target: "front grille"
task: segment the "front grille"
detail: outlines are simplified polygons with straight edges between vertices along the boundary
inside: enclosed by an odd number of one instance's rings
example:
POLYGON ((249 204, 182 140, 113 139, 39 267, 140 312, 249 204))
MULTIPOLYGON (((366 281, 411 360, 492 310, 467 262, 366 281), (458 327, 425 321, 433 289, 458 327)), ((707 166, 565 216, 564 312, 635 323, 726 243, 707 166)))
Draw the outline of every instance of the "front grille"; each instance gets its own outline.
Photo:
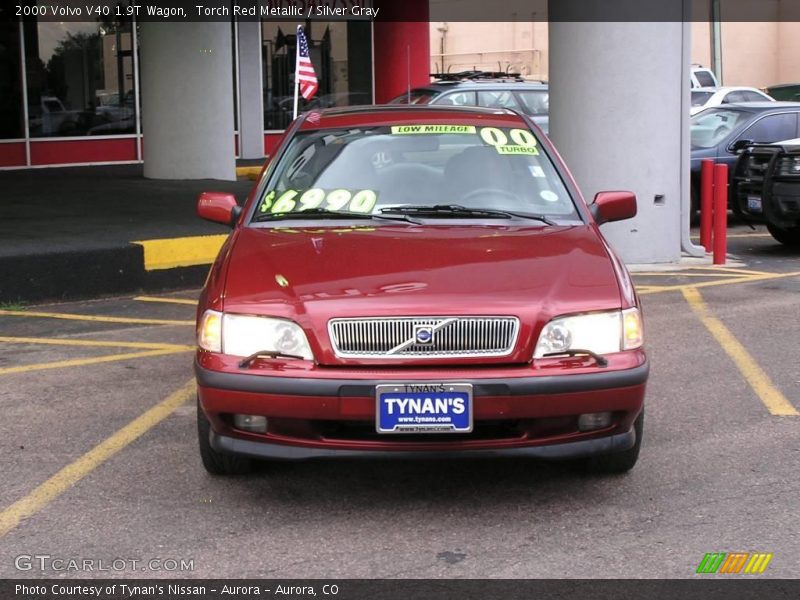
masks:
POLYGON ((763 150, 761 151, 751 151, 744 161, 744 171, 742 174, 747 181, 763 181, 775 152, 774 150, 763 150))
POLYGON ((343 358, 377 358, 392 359, 415 358, 433 358, 496 357, 510 354, 515 346, 519 330, 519 320, 514 317, 415 317, 336 319, 329 321, 329 333, 336 355, 343 358))

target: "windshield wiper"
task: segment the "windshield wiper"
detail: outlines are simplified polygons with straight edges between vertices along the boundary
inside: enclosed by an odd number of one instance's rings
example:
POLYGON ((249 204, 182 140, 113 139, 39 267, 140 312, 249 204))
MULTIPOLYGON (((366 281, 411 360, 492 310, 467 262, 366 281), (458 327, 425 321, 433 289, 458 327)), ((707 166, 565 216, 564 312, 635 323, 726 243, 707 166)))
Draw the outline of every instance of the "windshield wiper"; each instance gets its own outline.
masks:
POLYGON ((608 366, 608 359, 601 355, 589 350, 583 349, 571 349, 565 351, 549 353, 543 355, 544 358, 548 358, 562 356, 575 357, 584 356, 588 356, 594 359, 598 366, 603 368, 608 366))
POLYGON ((270 350, 266 350, 257 352, 245 358, 238 363, 239 369, 244 369, 249 368, 252 363, 257 359, 262 357, 267 358, 284 358, 306 360, 302 356, 284 353, 282 352, 270 350))
POLYGON ((382 208, 380 214, 387 214, 395 213, 402 214, 412 214, 421 216, 446 217, 457 217, 478 218, 482 217, 495 218, 519 218, 537 220, 554 227, 556 223, 543 215, 482 208, 471 208, 455 204, 446 205, 408 205, 382 208))
POLYGON ((407 217, 392 217, 379 214, 364 213, 349 211, 337 211, 320 208, 307 209, 307 210, 278 213, 270 213, 266 215, 260 215, 255 218, 256 222, 279 220, 311 218, 324 219, 364 219, 369 220, 376 219, 396 221, 404 221, 417 224, 417 222, 407 217))

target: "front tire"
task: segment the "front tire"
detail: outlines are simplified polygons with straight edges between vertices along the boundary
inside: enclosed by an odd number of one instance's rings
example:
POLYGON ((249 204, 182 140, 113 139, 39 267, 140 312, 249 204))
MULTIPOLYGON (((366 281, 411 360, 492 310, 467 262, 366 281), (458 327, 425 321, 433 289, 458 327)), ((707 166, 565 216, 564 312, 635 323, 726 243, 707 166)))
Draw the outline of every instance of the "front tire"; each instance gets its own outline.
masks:
POLYGON ((780 228, 767 222, 767 229, 774 239, 784 245, 792 247, 800 247, 800 226, 795 226, 794 228, 788 229, 780 228))
POLYGON ((635 465, 638 459, 643 435, 644 408, 642 410, 634 423, 634 430, 636 437, 635 443, 630 449, 623 451, 610 454, 593 456, 583 460, 579 466, 586 472, 597 474, 621 474, 630 471, 635 465))
POLYGON ((197 424, 199 448, 202 463, 207 472, 213 475, 231 476, 248 474, 252 469, 252 460, 248 458, 219 452, 213 449, 210 443, 211 424, 202 409, 198 399, 197 406, 197 424))

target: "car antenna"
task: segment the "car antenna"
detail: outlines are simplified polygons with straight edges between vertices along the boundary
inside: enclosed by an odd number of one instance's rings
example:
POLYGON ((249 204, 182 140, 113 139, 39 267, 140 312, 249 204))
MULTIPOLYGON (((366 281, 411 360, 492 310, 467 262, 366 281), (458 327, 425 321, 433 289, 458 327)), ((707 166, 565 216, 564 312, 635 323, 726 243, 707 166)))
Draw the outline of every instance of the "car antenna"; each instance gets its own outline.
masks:
POLYGON ((407 104, 411 104, 411 85, 410 64, 410 45, 407 45, 407 104))

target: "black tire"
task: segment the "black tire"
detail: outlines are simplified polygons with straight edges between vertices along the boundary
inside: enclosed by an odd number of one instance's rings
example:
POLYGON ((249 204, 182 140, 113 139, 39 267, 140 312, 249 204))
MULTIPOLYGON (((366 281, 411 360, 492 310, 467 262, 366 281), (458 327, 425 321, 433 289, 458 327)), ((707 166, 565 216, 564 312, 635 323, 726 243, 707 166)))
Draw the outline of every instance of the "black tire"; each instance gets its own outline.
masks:
POLYGON ((219 452, 213 449, 210 444, 209 436, 211 429, 210 423, 203 411, 198 400, 197 405, 197 422, 198 438, 200 454, 203 465, 207 472, 213 475, 222 475, 226 476, 243 475, 251 472, 253 465, 252 460, 248 458, 219 452))
POLYGON ((784 245, 792 247, 800 247, 800 226, 796 226, 791 229, 785 229, 777 227, 767 222, 767 229, 774 239, 784 245))
POLYGON ((581 461, 579 465, 582 471, 597 474, 621 474, 630 471, 635 465, 638 459, 643 435, 644 408, 642 411, 634 422, 634 429, 636 436, 635 445, 627 450, 610 454, 592 456, 581 461))

